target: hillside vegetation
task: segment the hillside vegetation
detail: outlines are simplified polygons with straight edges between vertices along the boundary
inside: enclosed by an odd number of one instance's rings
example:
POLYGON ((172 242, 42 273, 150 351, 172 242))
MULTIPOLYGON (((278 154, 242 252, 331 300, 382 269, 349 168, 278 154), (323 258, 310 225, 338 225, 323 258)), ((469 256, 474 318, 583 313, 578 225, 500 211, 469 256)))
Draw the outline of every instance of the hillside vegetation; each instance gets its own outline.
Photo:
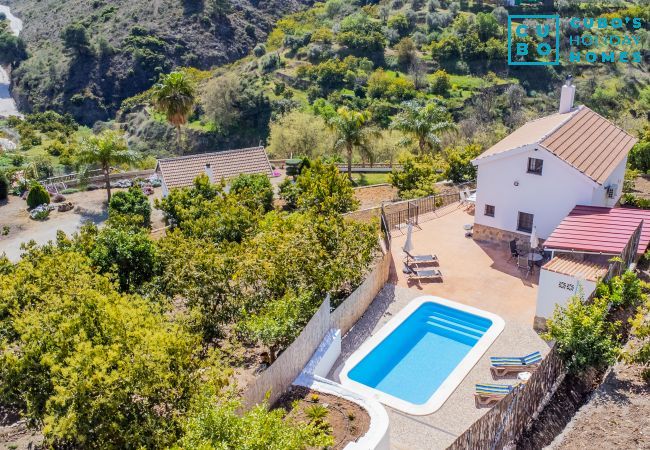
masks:
POLYGON ((48 109, 71 113, 80 123, 89 124, 112 117, 122 100, 150 87, 160 74, 180 65, 207 68, 235 60, 247 54, 257 42, 264 39, 276 19, 287 13, 299 9, 311 0, 273 0, 260 2, 252 0, 77 0, 8 0, 8 4, 24 21, 23 39, 27 42, 29 56, 14 73, 15 91, 21 109, 40 111, 48 109))
MULTIPOLYGON (((199 91, 198 105, 187 128, 189 144, 183 151, 201 151, 252 145, 267 141, 271 152, 275 157, 336 155, 336 139, 328 123, 338 108, 367 112, 367 123, 377 131, 368 146, 356 145, 354 158, 358 161, 392 161, 415 144, 412 134, 395 122, 407 112, 406 103, 436 105, 449 112, 458 133, 441 133, 438 149, 476 144, 480 149, 490 145, 524 122, 555 111, 559 103, 559 88, 567 76, 572 75, 577 86, 577 103, 585 104, 633 133, 642 128, 650 108, 650 91, 647 61, 628 64, 569 64, 541 67, 515 67, 507 65, 507 9, 489 4, 430 0, 355 1, 328 0, 304 11, 289 15, 279 21, 264 43, 256 46, 248 57, 208 72, 190 73, 199 91)), ((174 153, 179 151, 163 118, 152 110, 149 93, 124 102, 122 119, 140 148, 160 153, 174 153)), ((568 17, 596 17, 611 14, 650 17, 649 7, 619 1, 617 5, 555 3, 562 16, 562 61, 568 61, 568 17)), ((639 30, 642 45, 647 45, 648 32, 639 30)), ((528 13, 540 12, 529 6, 528 13)))

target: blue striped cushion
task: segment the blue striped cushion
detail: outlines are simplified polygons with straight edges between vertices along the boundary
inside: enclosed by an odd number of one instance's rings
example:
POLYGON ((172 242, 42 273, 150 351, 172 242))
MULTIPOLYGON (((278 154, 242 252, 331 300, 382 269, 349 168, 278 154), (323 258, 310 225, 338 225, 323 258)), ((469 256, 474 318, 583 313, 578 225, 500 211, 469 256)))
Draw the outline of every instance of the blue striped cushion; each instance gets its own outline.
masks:
POLYGON ((539 363, 542 359, 541 353, 537 351, 523 357, 491 357, 491 362, 493 366, 508 366, 529 365, 539 363))
POLYGON ((476 392, 480 394, 507 394, 514 389, 512 385, 485 384, 484 384, 476 384, 476 392))

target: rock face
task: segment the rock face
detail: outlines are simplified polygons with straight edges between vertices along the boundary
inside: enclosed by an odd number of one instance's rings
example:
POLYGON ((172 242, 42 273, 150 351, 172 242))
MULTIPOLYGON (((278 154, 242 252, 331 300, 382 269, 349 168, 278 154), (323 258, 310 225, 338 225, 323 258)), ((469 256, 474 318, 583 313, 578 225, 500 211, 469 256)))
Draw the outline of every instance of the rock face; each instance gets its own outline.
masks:
POLYGON ((22 36, 26 40, 30 55, 13 73, 15 97, 25 112, 48 109, 72 113, 78 121, 87 125, 112 117, 124 99, 148 89, 158 78, 160 74, 179 66, 190 66, 205 69, 232 61, 248 54, 257 42, 263 41, 277 18, 311 4, 314 0, 272 0, 261 2, 254 0, 230 0, 230 10, 221 13, 213 11, 214 0, 66 0, 3 0, 8 2, 14 12, 25 19, 22 36), (77 41, 66 47, 62 38, 62 31, 73 24, 81 24, 88 38, 86 44, 77 41))
MULTIPOLYGON (((15 115, 20 115, 15 100, 11 97, 10 88, 11 83, 8 70, 0 65, 0 117, 5 117, 15 115)), ((9 26, 12 33, 18 36, 22 29, 22 21, 11 13, 10 7, 4 5, 0 5, 0 14, 3 14, 9 22, 9 26)), ((15 149, 15 144, 4 139, 0 139, 0 149, 12 150, 15 149), (9 146, 13 144, 13 149, 9 146)))

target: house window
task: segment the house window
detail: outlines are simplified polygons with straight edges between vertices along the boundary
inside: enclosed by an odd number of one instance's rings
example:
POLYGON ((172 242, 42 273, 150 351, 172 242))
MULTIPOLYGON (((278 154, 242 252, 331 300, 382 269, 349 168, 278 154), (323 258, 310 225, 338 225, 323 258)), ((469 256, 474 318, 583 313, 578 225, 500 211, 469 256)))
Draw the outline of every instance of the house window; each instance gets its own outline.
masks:
POLYGON ((522 212, 518 212, 518 217, 517 228, 519 231, 531 233, 532 232, 533 226, 533 221, 534 215, 532 214, 522 212))
POLYGON ((527 172, 533 174, 541 175, 542 173, 543 164, 543 160, 535 158, 528 158, 528 167, 527 172))
POLYGON ((487 205, 486 203, 484 213, 485 216, 495 217, 495 206, 493 205, 487 205))

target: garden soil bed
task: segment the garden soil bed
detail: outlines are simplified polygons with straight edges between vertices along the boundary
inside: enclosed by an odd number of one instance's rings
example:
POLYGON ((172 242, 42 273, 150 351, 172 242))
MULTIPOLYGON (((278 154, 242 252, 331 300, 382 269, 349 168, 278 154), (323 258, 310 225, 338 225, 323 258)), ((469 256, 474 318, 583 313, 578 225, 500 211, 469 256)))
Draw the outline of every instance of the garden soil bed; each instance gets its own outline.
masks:
POLYGON ((342 450, 348 443, 353 442, 365 435, 369 428, 370 418, 365 409, 355 403, 336 396, 320 392, 305 387, 293 386, 272 407, 277 408, 282 408, 290 412, 289 417, 307 423, 309 419, 306 413, 306 409, 317 404, 328 408, 328 413, 324 420, 330 425, 334 440, 333 450, 342 450))

